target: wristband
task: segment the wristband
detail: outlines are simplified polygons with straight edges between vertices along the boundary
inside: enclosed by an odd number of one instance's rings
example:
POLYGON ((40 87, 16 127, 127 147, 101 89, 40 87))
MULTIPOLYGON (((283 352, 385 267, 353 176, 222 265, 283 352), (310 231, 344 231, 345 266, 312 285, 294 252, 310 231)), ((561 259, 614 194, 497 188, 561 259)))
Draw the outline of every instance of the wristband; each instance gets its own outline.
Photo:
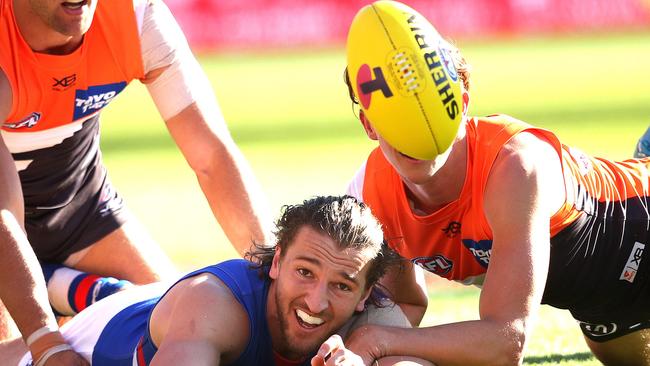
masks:
POLYGON ((32 334, 27 337, 26 342, 27 346, 30 347, 36 341, 42 337, 46 334, 56 332, 57 332, 59 328, 48 325, 45 325, 32 333, 32 334))
POLYGON ((50 357, 57 353, 72 350, 72 347, 67 344, 60 344, 52 347, 46 350, 40 358, 36 361, 35 360, 34 366, 43 366, 47 361, 50 357))
POLYGON ((39 359, 40 360, 52 349, 58 346, 64 346, 69 347, 60 332, 54 331, 45 334, 41 336, 32 343, 29 347, 33 359, 36 364, 39 359))

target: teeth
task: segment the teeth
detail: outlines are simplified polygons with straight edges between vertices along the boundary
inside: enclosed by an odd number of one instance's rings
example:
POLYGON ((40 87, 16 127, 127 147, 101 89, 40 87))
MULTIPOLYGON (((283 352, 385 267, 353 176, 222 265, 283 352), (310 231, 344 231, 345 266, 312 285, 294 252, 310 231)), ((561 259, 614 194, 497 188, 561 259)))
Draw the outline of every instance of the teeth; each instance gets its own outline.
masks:
POLYGON ((309 315, 305 312, 301 310, 297 309, 296 312, 297 316, 304 322, 311 325, 319 325, 324 323, 324 320, 316 317, 313 317, 309 315))

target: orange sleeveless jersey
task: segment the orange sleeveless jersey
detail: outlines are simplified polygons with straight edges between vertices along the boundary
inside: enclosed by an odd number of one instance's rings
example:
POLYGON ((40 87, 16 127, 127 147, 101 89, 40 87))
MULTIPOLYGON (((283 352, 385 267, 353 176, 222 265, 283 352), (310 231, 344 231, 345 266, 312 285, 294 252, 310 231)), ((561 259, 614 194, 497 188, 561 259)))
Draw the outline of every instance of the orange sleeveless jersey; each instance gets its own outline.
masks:
POLYGON ((87 118, 96 113, 109 103, 133 78, 143 78, 143 66, 138 32, 132 0, 117 0, 99 1, 92 24, 79 48, 70 55, 47 55, 33 52, 22 37, 16 24, 13 12, 13 0, 0 0, 0 67, 6 75, 12 88, 13 98, 11 112, 1 129, 12 132, 35 132, 49 129, 87 118))
POLYGON ((562 145, 551 132, 531 126, 507 116, 499 115, 468 121, 466 126, 468 161, 466 177, 460 198, 428 216, 417 216, 411 211, 400 176, 386 160, 379 148, 375 149, 367 159, 363 188, 363 198, 383 225, 386 239, 390 246, 402 256, 411 260, 425 269, 448 279, 470 284, 481 284, 489 263, 493 236, 483 211, 483 192, 493 163, 499 151, 515 134, 526 131, 549 141, 561 156, 567 191, 567 199, 564 205, 551 219, 551 235, 555 236, 583 214, 595 215, 595 200, 611 204, 620 203, 631 197, 644 197, 648 195, 649 178, 646 160, 629 160, 622 162, 613 162, 602 159, 589 157, 577 150, 562 145))

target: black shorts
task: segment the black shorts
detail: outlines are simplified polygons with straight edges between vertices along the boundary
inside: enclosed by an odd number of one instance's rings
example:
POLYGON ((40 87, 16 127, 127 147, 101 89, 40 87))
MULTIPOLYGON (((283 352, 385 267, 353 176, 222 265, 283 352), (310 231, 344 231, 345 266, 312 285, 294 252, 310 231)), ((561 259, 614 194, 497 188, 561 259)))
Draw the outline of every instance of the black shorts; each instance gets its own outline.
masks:
POLYGON ((39 260, 49 262, 62 263, 72 254, 89 246, 118 228, 126 221, 126 211, 122 199, 114 190, 108 178, 99 149, 99 122, 97 115, 84 122, 81 129, 60 143, 53 146, 26 152, 12 154, 15 161, 29 161, 28 166, 19 172, 25 205, 25 227, 28 238, 39 260))
POLYGON ((594 200, 581 216, 551 239, 551 255, 548 278, 542 302, 558 308, 570 310, 573 317, 578 321, 585 336, 596 342, 604 342, 643 329, 650 328, 650 215, 646 209, 650 197, 634 197, 618 202, 601 202, 594 200))
POLYGON ((595 342, 604 342, 632 333, 639 330, 650 328, 650 320, 643 320, 641 321, 623 321, 613 322, 593 323, 578 321, 581 329, 584 335, 591 340, 595 342))
POLYGON ((60 263, 64 262, 70 255, 95 243, 123 225, 127 219, 127 215, 123 200, 113 188, 105 173, 99 189, 93 189, 92 185, 86 186, 79 191, 70 202, 61 207, 49 208, 38 208, 26 209, 25 216, 25 225, 28 239, 39 261, 60 263))

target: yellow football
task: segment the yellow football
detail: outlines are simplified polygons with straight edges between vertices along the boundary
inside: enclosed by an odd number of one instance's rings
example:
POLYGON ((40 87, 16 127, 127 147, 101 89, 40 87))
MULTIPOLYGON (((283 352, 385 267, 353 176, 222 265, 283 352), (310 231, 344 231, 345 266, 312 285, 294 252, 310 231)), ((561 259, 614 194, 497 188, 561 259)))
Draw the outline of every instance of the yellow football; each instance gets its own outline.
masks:
POLYGON ((430 160, 446 150, 453 141, 463 117, 463 107, 460 80, 452 55, 452 46, 442 38, 428 20, 411 8, 398 2, 382 0, 363 7, 352 21, 347 40, 347 59, 350 82, 363 111, 375 130, 392 146, 399 151, 414 158, 430 160))

